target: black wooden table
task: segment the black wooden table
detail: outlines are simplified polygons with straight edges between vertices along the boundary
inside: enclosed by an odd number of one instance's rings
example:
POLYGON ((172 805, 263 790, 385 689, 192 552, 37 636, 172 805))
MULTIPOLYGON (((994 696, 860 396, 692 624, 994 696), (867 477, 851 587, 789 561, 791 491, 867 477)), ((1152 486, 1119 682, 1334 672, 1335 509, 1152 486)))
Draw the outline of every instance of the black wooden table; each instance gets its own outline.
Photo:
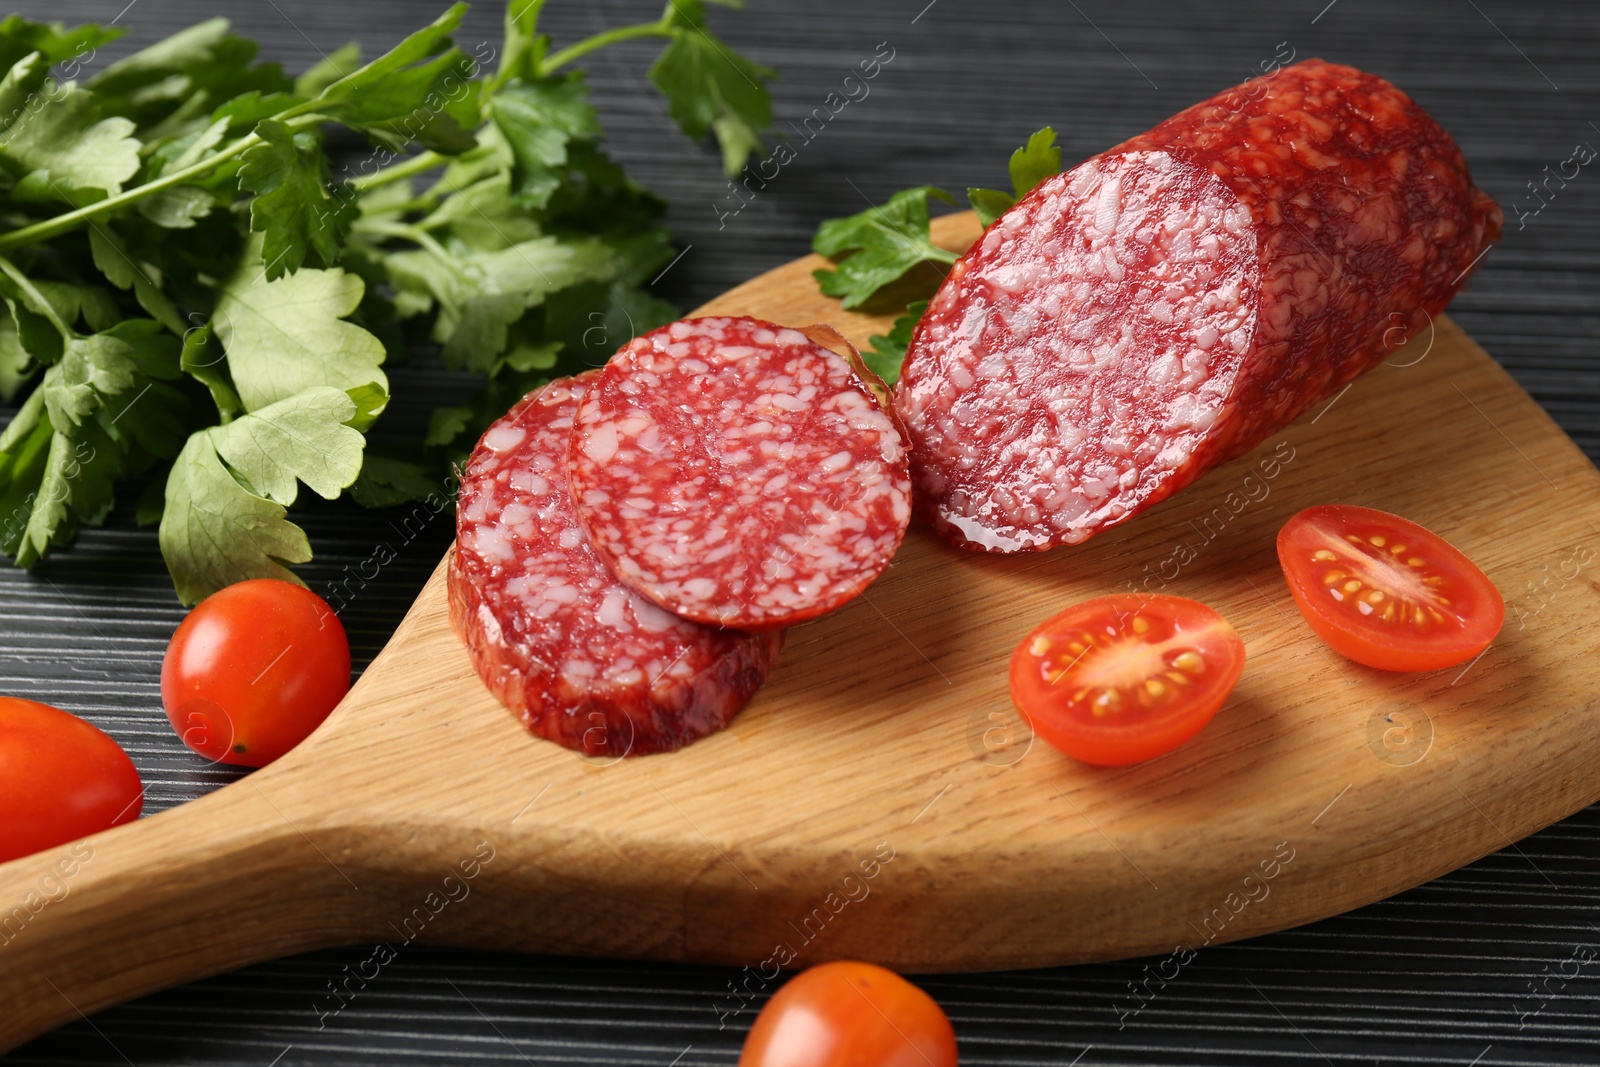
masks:
MULTIPOLYGON (((683 142, 642 76, 654 51, 644 42, 601 54, 589 69, 613 150, 633 175, 669 199, 685 254, 657 288, 686 308, 805 251, 818 220, 855 211, 901 187, 929 182, 953 189, 1002 183, 1006 156, 1036 127, 1053 123, 1074 162, 1244 77, 1287 50, 1356 64, 1399 82, 1458 137, 1478 181, 1508 209, 1507 237, 1450 312, 1589 452, 1600 457, 1600 308, 1600 175, 1585 170, 1541 204, 1528 190, 1583 143, 1600 145, 1600 7, 1590 2, 1327 0, 1234 3, 1139 0, 832 0, 784 5, 758 2, 744 14, 716 11, 716 23, 739 48, 783 73, 774 96, 779 128, 798 123, 885 41, 895 58, 739 214, 723 218, 729 192, 710 150, 683 142)), ((1600 936, 1600 805, 1462 870, 1380 904, 1299 930, 1206 950, 1137 1017, 1118 1027, 1144 960, 1032 972, 919 978, 952 1016, 967 1064, 1131 1064, 1432 1063, 1464 1066, 1600 1063, 1600 964, 1573 965, 1600 936)), ((411 947, 325 1026, 313 1005, 369 948, 323 952, 255 967, 107 1011, 33 1042, 6 1060, 18 1064, 604 1063, 668 1066, 735 1062, 749 1013, 721 1028, 714 1006, 732 973, 712 968, 494 955, 411 947)), ((35 697, 91 718, 131 752, 148 786, 147 814, 224 785, 233 772, 201 767, 173 735, 160 709, 157 673, 166 641, 180 617, 151 532, 135 529, 126 509, 30 574, 0 569, 0 692, 35 697)), ((106 58, 218 13, 295 71, 354 36, 375 52, 438 14, 432 0, 134 0, 28 2, 29 17, 126 24, 130 33, 106 58)), ((360 667, 377 652, 450 540, 448 518, 401 538, 384 515, 337 503, 300 513, 318 555, 301 573, 317 589, 388 541, 400 554, 342 613, 360 667)), ((397 399, 386 420, 393 432, 416 432, 428 405, 464 387, 421 356, 391 371, 397 399)), ((551 0, 544 20, 560 41, 655 14, 651 2, 551 0)), ((500 10, 481 3, 457 40, 466 46, 498 39, 500 10)), ((1393 847, 1424 847, 1396 809, 1393 847)))

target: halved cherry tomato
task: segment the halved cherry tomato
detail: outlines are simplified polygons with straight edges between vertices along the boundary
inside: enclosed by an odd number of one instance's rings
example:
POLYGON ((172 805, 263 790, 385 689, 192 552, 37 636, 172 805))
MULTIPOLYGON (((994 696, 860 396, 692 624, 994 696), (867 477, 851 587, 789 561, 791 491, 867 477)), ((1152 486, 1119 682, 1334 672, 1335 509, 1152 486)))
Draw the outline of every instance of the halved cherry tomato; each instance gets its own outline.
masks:
POLYGON ((1010 666, 1011 698, 1039 736, 1068 755, 1088 763, 1115 766, 1139 762, 1170 751, 1192 738, 1220 709, 1242 673, 1246 653, 1241 639, 1224 618, 1203 603, 1176 596, 1115 594, 1081 602, 1041 624, 1016 647, 1010 666))
POLYGON ((0 862, 27 855, 136 819, 142 810, 143 786, 133 763, 114 740, 91 723, 48 705, 14 697, 0 697, 0 862))
POLYGON ((1474 563, 1439 536, 1404 518, 1370 508, 1346 505, 1322 505, 1299 512, 1284 525, 1277 539, 1277 551, 1290 591, 1310 627, 1337 652, 1366 666, 1395 671, 1428 671, 1464 663, 1481 653, 1499 632, 1504 616, 1504 603, 1497 589, 1474 563))
POLYGON ((926 992, 887 969, 862 962, 832 962, 813 967, 790 979, 767 1003, 749 1033, 739 1060, 740 1067, 956 1067, 958 1053, 953 1029, 944 1012, 926 992))
POLYGON ((226 587, 200 603, 177 627, 162 664, 161 689, 164 708, 177 733, 192 750, 213 761, 261 768, 283 755, 318 727, 350 688, 351 664, 347 637, 340 621, 325 601, 301 586, 277 579, 252 579, 226 587))

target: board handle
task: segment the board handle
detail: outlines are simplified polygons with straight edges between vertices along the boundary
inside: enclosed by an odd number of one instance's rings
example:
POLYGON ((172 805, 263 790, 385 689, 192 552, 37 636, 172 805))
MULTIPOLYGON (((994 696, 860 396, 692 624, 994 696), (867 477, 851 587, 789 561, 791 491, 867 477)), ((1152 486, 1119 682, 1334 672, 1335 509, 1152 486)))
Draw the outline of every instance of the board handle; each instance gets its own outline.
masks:
POLYGON ((173 809, 55 848, 0 864, 0 1022, 0 1053, 72 1020, 154 991, 275 957, 347 942, 371 910, 359 889, 359 837, 273 800, 274 791, 297 772, 287 759, 218 791, 173 809))

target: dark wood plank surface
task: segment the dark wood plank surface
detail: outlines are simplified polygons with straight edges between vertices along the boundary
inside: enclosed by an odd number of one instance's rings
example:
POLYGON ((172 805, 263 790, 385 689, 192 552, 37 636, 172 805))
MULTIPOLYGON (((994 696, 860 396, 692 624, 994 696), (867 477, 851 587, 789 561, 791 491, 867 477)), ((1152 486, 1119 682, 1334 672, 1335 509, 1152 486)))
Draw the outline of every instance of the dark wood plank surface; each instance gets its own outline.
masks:
MULTIPOLYGON (((653 49, 632 44, 598 56, 589 71, 613 150, 632 174, 669 199, 685 254, 656 287, 686 308, 805 251, 819 219, 855 211, 907 184, 1000 184, 1008 152, 1040 124, 1056 126, 1068 161, 1084 157, 1247 75, 1285 47, 1368 68, 1399 82, 1457 136, 1477 178, 1508 209, 1507 237, 1451 312, 1594 458, 1600 455, 1600 178, 1586 169, 1541 207, 1527 188, 1584 143, 1600 145, 1600 8, 1585 0, 1515 4, 1505 0, 1295 0, 1291 3, 1130 0, 825 0, 783 5, 756 0, 752 11, 715 13, 728 38, 784 75, 774 94, 779 128, 797 142, 797 159, 738 213, 710 150, 681 140, 643 77, 653 49), (791 130, 884 41, 895 51, 866 98, 850 104, 809 141, 791 130)), ((1594 808, 1451 875, 1389 901, 1296 931, 1204 951, 1139 1009, 1131 987, 1156 969, 1156 960, 1023 973, 922 978, 953 1018, 967 1064, 1411 1063, 1517 1065, 1596 1063, 1600 994, 1600 808, 1594 808)), ((597 1063, 654 1065, 731 1064, 760 1000, 733 1012, 729 970, 463 953, 410 946, 334 1016, 326 992, 371 953, 361 946, 263 965, 114 1009, 38 1040, 6 1059, 17 1064, 597 1063)), ((31 573, 0 569, 0 691, 48 701, 93 719, 124 743, 144 774, 152 813, 224 784, 233 772, 202 768, 171 732, 159 707, 158 674, 164 644, 180 617, 151 532, 136 530, 126 511, 31 573)), ((121 22, 130 33, 105 59, 218 13, 296 71, 354 36, 375 52, 434 16, 442 5, 418 0, 134 0, 65 0, 21 6, 28 17, 121 22)), ((300 513, 318 555, 301 573, 322 588, 387 544, 397 555, 342 612, 360 666, 378 650, 450 539, 447 517, 367 512, 341 502, 300 513)), ((396 395, 386 433, 416 433, 429 405, 466 387, 421 356, 392 371, 396 395)), ((655 4, 616 0, 551 0, 544 20, 560 41, 653 14, 655 4)), ((486 3, 471 11, 461 43, 498 40, 500 10, 486 3)), ((1421 848, 1396 810, 1392 847, 1421 848)))

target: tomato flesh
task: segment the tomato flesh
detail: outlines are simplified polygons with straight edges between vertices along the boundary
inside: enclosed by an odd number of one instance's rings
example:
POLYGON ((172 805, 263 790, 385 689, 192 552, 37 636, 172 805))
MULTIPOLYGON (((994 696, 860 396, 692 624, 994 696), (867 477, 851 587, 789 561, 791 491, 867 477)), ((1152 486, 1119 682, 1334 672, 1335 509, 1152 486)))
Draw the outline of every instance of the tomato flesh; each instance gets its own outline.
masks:
POLYGON ((900 976, 879 966, 858 962, 831 962, 811 968, 790 979, 766 1004, 747 1037, 739 1061, 740 1067, 957 1067, 957 1048, 953 1029, 945 1013, 928 994, 900 976))
POLYGON ((178 626, 164 657, 161 680, 162 703, 174 728, 189 747, 213 762, 259 767, 274 761, 309 735, 329 714, 349 689, 351 669, 348 641, 341 623, 327 603, 304 587, 276 579, 254 579, 228 586, 200 603, 178 626))
POLYGON ((134 764, 114 740, 91 723, 48 705, 14 697, 0 697, 0 862, 24 856, 136 819, 142 810, 143 786, 134 764))
POLYGON ((1015 648, 1010 667, 1011 698, 1039 736, 1072 758, 1099 765, 1125 765, 1149 759, 1177 748, 1198 733, 1222 706, 1243 671, 1245 645, 1224 617, 1202 603, 1177 596, 1116 594, 1083 601, 1039 625, 1015 648))
POLYGON ((1379 510, 1348 505, 1325 505, 1306 509, 1290 519, 1278 534, 1277 551, 1291 593, 1311 629, 1340 654, 1370 667, 1395 671, 1429 671, 1465 663, 1481 653, 1498 633, 1504 617, 1504 600, 1485 574, 1453 545, 1416 523, 1379 510))

